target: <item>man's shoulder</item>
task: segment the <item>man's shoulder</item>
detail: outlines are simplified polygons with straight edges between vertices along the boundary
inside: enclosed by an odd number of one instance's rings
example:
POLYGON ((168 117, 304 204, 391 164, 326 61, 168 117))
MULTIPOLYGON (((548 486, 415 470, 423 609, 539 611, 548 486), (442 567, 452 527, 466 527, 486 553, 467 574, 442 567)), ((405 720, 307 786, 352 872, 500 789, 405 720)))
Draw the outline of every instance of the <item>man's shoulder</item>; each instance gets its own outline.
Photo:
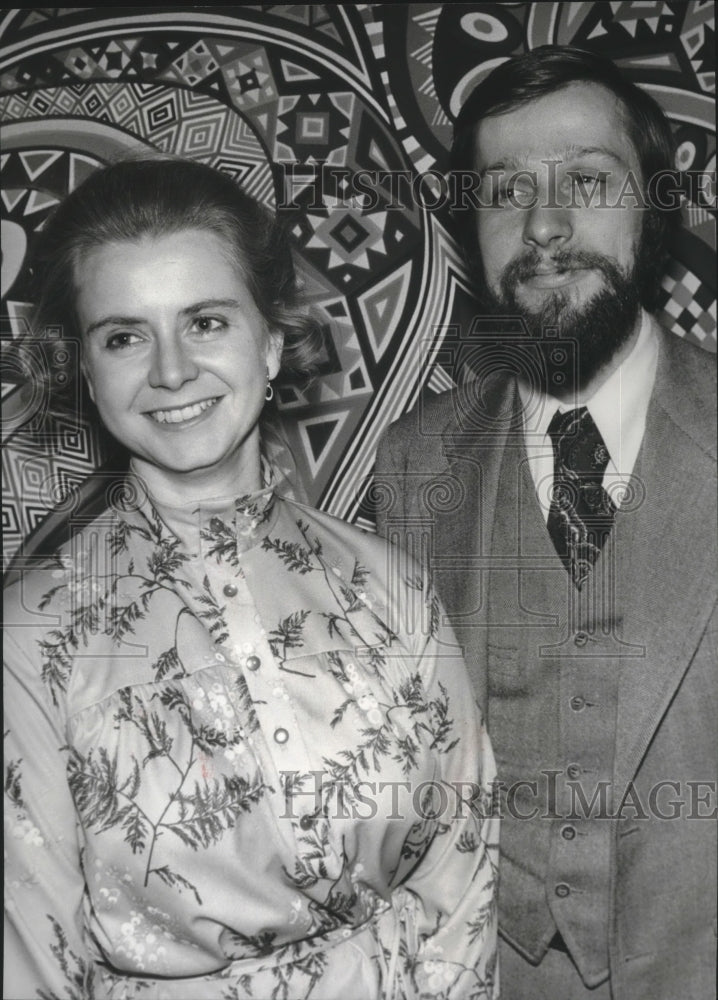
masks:
POLYGON ((469 434, 473 436, 478 432, 495 432, 497 416, 501 416, 507 406, 512 406, 514 384, 511 378, 503 374, 499 376, 492 374, 489 378, 481 379, 475 375, 470 375, 463 379, 459 386, 437 394, 428 392, 423 393, 415 406, 391 424, 385 431, 383 437, 391 446, 406 449, 414 447, 431 451, 441 448, 446 437, 469 434))
POLYGON ((669 352, 683 364, 698 369, 705 370, 707 378, 715 377, 716 369, 716 354, 707 348, 683 336, 674 333, 656 322, 657 329, 669 352))
POLYGON ((410 437, 421 433, 422 428, 438 433, 450 431, 456 420, 456 412, 459 390, 455 388, 439 393, 424 392, 414 406, 390 425, 386 433, 395 438, 410 437))
POLYGON ((691 436, 707 444, 715 441, 717 412, 716 380, 717 376, 716 355, 662 328, 660 332, 662 357, 659 361, 655 392, 658 401, 684 429, 691 436))

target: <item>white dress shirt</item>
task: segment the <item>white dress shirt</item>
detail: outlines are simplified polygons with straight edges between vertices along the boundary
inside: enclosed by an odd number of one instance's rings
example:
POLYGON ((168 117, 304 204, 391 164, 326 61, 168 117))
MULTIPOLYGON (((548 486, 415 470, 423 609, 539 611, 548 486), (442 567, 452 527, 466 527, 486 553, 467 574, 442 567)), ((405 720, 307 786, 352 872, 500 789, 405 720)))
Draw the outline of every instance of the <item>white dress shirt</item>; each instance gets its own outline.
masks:
POLYGON ((530 469, 546 521, 550 509, 554 462, 552 442, 548 434, 548 426, 557 408, 561 413, 582 405, 587 407, 604 440, 610 456, 602 483, 618 509, 631 492, 630 481, 643 438, 648 407, 654 384, 658 357, 658 339, 648 314, 643 310, 639 334, 629 354, 590 398, 575 402, 565 402, 519 383, 519 390, 523 408, 525 441, 530 469))

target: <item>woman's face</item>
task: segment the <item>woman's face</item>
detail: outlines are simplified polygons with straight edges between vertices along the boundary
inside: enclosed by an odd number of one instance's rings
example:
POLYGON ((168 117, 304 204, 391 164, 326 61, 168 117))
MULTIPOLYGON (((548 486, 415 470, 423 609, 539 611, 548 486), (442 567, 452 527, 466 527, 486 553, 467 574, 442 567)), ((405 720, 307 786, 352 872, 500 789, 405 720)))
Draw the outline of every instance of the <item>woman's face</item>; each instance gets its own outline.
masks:
POLYGON ((267 380, 278 373, 283 337, 269 332, 223 239, 208 230, 190 229, 134 242, 108 243, 87 254, 76 269, 77 311, 83 338, 83 364, 91 395, 107 428, 133 454, 135 470, 146 479, 151 490, 161 497, 225 495, 259 487, 258 419, 264 403, 267 380))

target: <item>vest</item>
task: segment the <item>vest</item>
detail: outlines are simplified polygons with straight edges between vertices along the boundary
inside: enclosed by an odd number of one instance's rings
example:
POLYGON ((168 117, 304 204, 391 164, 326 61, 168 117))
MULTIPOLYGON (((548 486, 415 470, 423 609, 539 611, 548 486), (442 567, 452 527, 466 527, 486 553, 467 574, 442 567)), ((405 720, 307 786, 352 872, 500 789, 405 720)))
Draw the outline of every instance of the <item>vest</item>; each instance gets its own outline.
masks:
POLYGON ((622 624, 614 598, 626 521, 618 514, 612 533, 581 591, 576 590, 552 545, 522 444, 507 445, 500 468, 488 580, 488 726, 497 760, 502 818, 499 917, 501 932, 528 960, 538 964, 558 929, 587 986, 594 986, 607 979, 611 856, 616 821, 608 818, 615 807, 612 783, 621 656, 631 653, 620 637, 622 624))

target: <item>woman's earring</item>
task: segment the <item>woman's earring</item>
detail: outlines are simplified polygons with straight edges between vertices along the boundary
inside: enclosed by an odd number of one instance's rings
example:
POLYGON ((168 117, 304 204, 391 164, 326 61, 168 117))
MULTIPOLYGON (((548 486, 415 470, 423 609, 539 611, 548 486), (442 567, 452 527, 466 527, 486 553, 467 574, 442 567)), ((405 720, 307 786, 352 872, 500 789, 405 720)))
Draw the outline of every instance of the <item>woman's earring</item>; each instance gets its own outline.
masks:
POLYGON ((274 397, 274 389, 268 377, 267 379, 267 384, 265 392, 265 401, 271 401, 274 397))

